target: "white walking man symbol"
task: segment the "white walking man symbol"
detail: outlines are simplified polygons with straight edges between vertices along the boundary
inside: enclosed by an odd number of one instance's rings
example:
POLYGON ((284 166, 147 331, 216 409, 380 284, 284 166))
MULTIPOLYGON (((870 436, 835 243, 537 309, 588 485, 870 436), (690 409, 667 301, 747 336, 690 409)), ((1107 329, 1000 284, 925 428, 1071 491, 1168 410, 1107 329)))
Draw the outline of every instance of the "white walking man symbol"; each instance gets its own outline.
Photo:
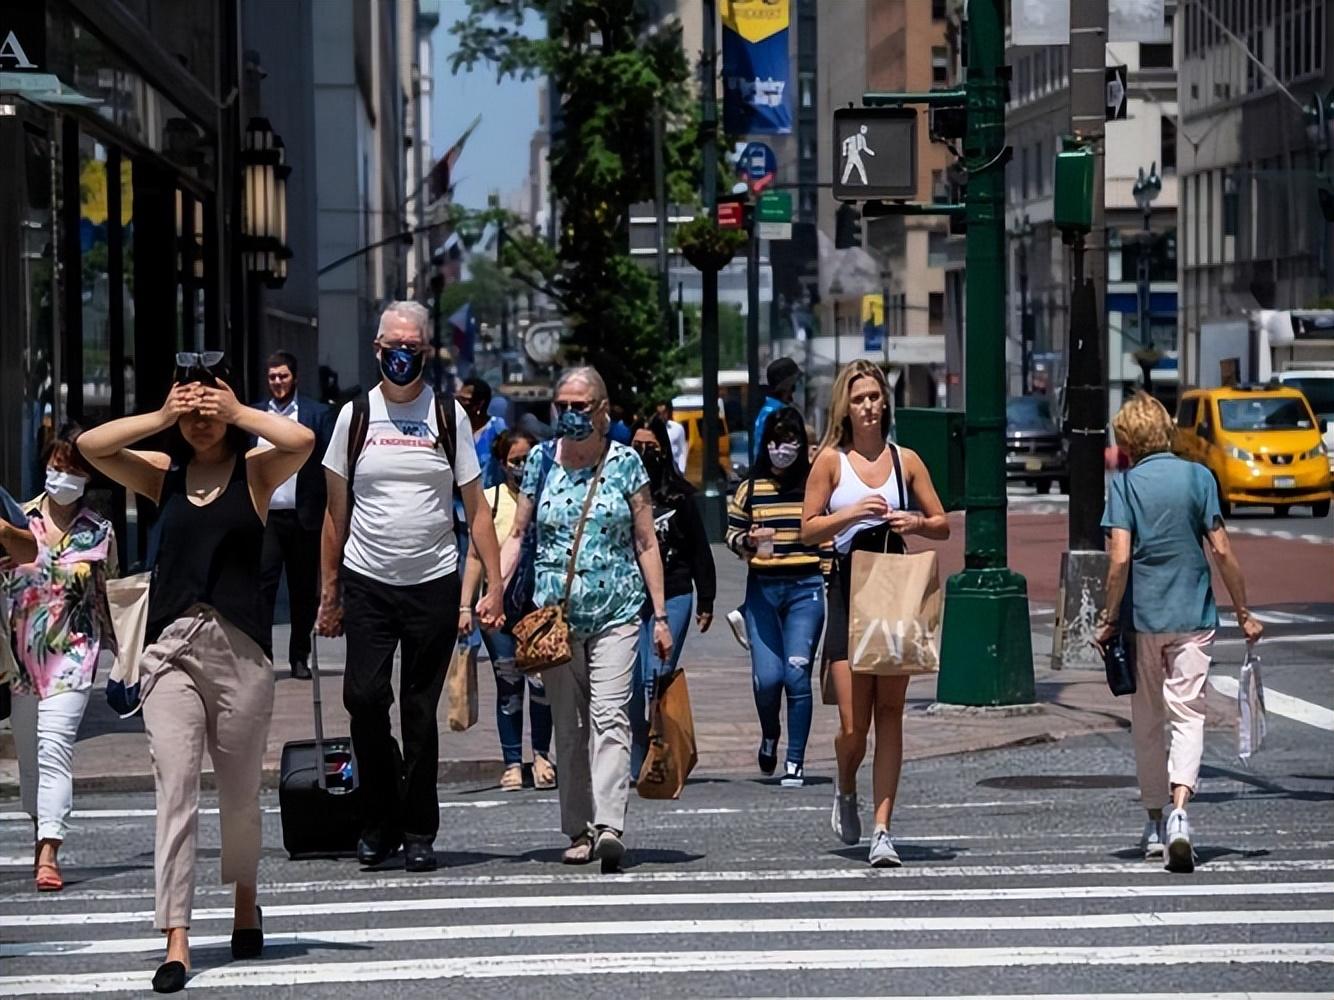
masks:
POLYGON ((842 140, 841 149, 844 160, 841 183, 847 184, 854 168, 860 177, 860 183, 864 185, 868 183, 866 172, 861 156, 863 152, 870 156, 876 156, 875 152, 870 148, 866 138, 868 130, 867 125, 862 124, 857 133, 842 140))

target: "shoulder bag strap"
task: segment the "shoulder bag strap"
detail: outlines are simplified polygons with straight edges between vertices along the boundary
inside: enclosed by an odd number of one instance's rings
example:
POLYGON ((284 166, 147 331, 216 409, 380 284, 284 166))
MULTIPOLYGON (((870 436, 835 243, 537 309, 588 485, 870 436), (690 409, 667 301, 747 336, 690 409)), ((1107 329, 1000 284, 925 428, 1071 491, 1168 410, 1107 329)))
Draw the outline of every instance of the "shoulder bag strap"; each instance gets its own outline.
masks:
POLYGON ((562 608, 568 604, 577 562, 577 557, 592 502, 598 490, 600 480, 610 449, 610 444, 604 450, 591 479, 577 526, 567 566, 567 571, 562 602, 562 608))
MULTIPOLYGON (((900 510, 907 510, 907 501, 901 461, 898 448, 894 443, 886 442, 892 457, 895 478, 899 495, 900 510)), ((890 547, 890 539, 895 535, 894 531, 886 530, 884 534, 884 552, 888 555, 890 547)))

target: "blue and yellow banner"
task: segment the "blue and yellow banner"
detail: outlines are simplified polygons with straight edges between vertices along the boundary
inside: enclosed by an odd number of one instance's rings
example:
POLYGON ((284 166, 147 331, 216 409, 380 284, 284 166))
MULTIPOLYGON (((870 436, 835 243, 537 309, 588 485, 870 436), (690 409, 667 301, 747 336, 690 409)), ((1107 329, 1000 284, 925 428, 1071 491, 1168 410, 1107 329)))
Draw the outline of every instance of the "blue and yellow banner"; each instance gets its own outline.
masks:
POLYGON ((724 105, 724 130, 732 135, 766 135, 789 134, 792 130, 789 90, 789 42, 790 0, 722 0, 724 105))

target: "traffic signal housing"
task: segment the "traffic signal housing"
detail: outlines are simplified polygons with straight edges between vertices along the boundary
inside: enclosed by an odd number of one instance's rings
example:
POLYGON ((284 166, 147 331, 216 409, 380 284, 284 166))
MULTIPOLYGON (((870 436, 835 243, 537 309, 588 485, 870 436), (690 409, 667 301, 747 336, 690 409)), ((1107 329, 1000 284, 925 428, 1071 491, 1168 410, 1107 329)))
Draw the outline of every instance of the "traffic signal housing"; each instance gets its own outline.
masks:
POLYGON ((860 210, 854 205, 845 203, 839 206, 836 211, 835 228, 835 249, 845 249, 862 246, 862 218, 860 210))

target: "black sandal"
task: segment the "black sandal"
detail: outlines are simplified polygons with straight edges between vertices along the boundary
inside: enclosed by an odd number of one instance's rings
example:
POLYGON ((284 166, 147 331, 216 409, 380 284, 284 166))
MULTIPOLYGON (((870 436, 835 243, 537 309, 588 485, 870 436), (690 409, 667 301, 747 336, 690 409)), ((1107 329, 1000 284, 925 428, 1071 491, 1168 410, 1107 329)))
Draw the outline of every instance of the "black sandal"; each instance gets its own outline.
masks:
POLYGON ((234 930, 231 937, 231 952, 233 960, 242 960, 256 958, 262 954, 264 946, 262 915, 262 909, 256 905, 256 911, 259 927, 234 930))

